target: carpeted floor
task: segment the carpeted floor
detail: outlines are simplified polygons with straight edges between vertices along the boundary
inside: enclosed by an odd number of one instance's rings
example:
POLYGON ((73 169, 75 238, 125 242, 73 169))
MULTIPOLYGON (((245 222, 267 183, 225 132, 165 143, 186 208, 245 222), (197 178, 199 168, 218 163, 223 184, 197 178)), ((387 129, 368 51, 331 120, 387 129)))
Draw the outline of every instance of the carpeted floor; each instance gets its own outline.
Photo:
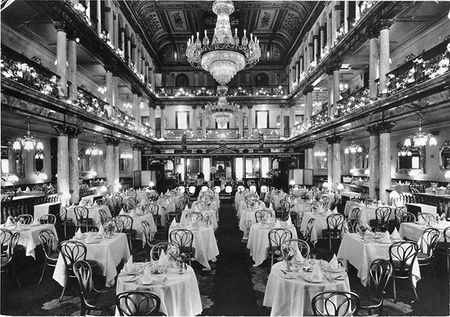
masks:
MULTIPOLYGON (((267 261, 258 267, 254 267, 245 243, 241 242, 242 234, 239 230, 235 211, 230 201, 221 201, 219 228, 215 231, 220 253, 216 263, 212 263, 210 271, 204 271, 198 263, 194 262, 193 266, 197 276, 203 307, 203 315, 270 315, 270 308, 262 306, 265 287, 269 272, 267 261)), ((18 259, 17 268, 18 277, 22 285, 20 289, 7 275, 2 276, 1 309, 1 315, 80 315, 80 301, 75 287, 70 288, 61 304, 58 299, 62 288, 51 278, 52 272, 48 272, 41 285, 37 284, 41 270, 42 260, 42 252, 37 251, 37 260, 23 256, 18 259)), ((421 301, 417 303, 413 302, 414 296, 408 282, 400 283, 398 287, 398 299, 395 304, 392 299, 392 286, 388 284, 387 297, 382 314, 388 316, 411 315, 422 316, 426 315, 449 316, 449 277, 445 269, 445 256, 437 254, 434 267, 422 269, 422 279, 418 284, 418 293, 421 301)), ((356 270, 350 266, 349 275, 351 289, 364 297, 368 295, 358 279, 356 270)), ((325 243, 319 242, 315 254, 317 258, 329 260, 332 256, 325 243)), ((133 251, 136 261, 142 256, 142 251, 137 248, 133 251)), ((104 285, 104 278, 100 277, 95 279, 96 285, 104 285)), ((163 231, 157 235, 162 239, 166 237, 163 231)), ((362 316, 368 311, 361 311, 362 316)))

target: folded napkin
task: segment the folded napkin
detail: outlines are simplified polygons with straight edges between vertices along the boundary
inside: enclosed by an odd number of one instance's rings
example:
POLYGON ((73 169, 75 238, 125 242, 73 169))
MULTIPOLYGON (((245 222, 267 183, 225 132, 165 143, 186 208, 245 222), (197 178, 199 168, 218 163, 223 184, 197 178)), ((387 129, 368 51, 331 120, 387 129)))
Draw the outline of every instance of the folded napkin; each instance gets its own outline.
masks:
POLYGON ((171 226, 175 226, 176 224, 176 219, 174 218, 171 223, 171 226))
POLYGON ((282 226, 280 220, 276 220, 274 227, 275 228, 281 228, 282 226))
POLYGON ((128 260, 124 266, 124 268, 126 271, 130 271, 132 270, 134 265, 133 264, 133 256, 131 255, 128 260))
POLYGON ((126 214, 123 208, 122 208, 119 214, 120 215, 125 215, 126 214))
POLYGON ((383 234, 382 241, 385 242, 389 242, 391 241, 391 237, 388 231, 387 231, 383 234))
POLYGON ((337 214, 338 212, 336 207, 332 210, 332 214, 337 214))
POLYGON ((101 225, 99 230, 98 233, 99 236, 104 236, 105 232, 103 225, 101 225))
POLYGON ((25 192, 30 192, 30 188, 27 186, 25 190, 25 192))
POLYGON ((334 253, 332 258, 329 262, 330 268, 336 270, 339 268, 339 263, 337 259, 335 254, 334 253))
POLYGON ((81 239, 82 238, 82 234, 81 229, 80 227, 75 234, 75 238, 77 239, 81 239))
POLYGON ((33 225, 39 225, 40 223, 39 219, 38 218, 34 218, 33 223, 33 225))
POLYGON ((313 267, 311 277, 311 281, 316 282, 322 281, 323 277, 323 274, 321 269, 319 265, 316 263, 313 267))
POLYGON ((159 259, 158 260, 158 265, 162 266, 166 266, 169 265, 169 255, 166 254, 164 250, 163 250, 160 255, 159 259))
POLYGON ((397 229, 398 228, 395 228, 391 235, 390 235, 392 239, 396 240, 400 240, 401 238, 401 237, 397 229))
POLYGON ((18 221, 16 225, 16 229, 22 229, 22 222, 18 221))
POLYGON ((301 250, 296 250, 296 253, 294 257, 295 259, 295 261, 299 262, 303 262, 304 260, 304 258, 300 251, 301 250))
POLYGON ((6 223, 5 222, 5 227, 15 226, 14 225, 14 224, 12 220, 10 220, 12 219, 8 217, 6 223))

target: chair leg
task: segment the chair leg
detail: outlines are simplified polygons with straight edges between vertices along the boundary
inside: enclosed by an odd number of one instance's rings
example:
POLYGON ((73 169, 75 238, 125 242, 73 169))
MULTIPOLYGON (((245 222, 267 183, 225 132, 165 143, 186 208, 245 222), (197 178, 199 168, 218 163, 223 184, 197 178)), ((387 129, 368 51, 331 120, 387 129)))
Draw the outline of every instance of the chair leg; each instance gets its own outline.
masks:
POLYGON ((10 264, 11 270, 11 272, 19 288, 21 287, 21 284, 18 279, 16 274, 14 262, 13 260, 10 264))
POLYGON ((271 269, 273 265, 274 255, 272 251, 271 256, 271 260, 270 269, 271 269))
POLYGON ((69 282, 67 279, 66 283, 63 288, 62 292, 60 296, 59 302, 61 302, 63 298, 67 285, 69 282))
POLYGON ((41 284, 42 280, 44 276, 47 264, 47 258, 45 258, 43 268, 42 273, 39 280, 38 284, 41 284))
POLYGON ((414 292, 416 300, 419 301, 419 298, 417 293, 416 288, 414 285, 413 280, 412 282, 412 278, 410 278, 412 288, 414 292))
POLYGON ((396 304, 396 280, 394 274, 392 277, 393 289, 394 304, 395 302, 396 304))

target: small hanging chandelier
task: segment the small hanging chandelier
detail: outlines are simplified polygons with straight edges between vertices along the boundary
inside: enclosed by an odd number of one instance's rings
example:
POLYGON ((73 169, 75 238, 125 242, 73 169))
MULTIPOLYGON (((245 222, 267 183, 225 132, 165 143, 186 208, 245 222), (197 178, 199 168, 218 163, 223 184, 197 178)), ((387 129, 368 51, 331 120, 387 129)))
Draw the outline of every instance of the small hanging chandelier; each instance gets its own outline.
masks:
POLYGON ((423 115, 419 113, 419 128, 417 132, 413 135, 407 137, 404 142, 403 146, 407 148, 416 147, 423 147, 427 145, 427 144, 431 146, 436 146, 437 145, 437 141, 433 134, 429 133, 424 133, 422 130, 423 119, 423 115))
POLYGON ((13 142, 12 147, 14 151, 19 151, 23 149, 23 150, 30 151, 34 150, 42 152, 44 149, 43 143, 41 141, 37 140, 32 136, 31 137, 30 128, 30 117, 28 116, 25 122, 27 125, 27 134, 22 138, 18 138, 13 142))
POLYGON ((96 137, 94 136, 93 144, 85 150, 85 154, 89 156, 101 156, 103 155, 103 151, 96 145, 96 137))
POLYGON ((125 149, 124 152, 121 153, 120 156, 121 159, 132 159, 133 157, 133 155, 129 149, 125 149))
POLYGON ((344 153, 347 154, 361 154, 363 151, 363 146, 355 143, 353 140, 350 145, 345 148, 344 153))
POLYGON ((227 86, 219 86, 217 90, 219 95, 218 102, 216 103, 210 103, 206 105, 206 109, 210 115, 212 115, 220 126, 225 126, 234 115, 240 108, 239 104, 229 103, 228 102, 225 95, 228 90, 227 86))

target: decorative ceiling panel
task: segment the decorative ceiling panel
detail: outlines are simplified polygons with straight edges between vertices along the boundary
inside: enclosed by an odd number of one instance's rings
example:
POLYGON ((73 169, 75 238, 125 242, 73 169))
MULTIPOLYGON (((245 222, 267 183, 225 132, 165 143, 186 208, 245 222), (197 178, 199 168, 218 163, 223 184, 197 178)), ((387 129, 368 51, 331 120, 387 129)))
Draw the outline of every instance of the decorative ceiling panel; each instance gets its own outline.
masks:
MULTIPOLYGON (((211 40, 214 31, 216 16, 212 11, 212 1, 138 1, 128 0, 129 5, 153 47, 157 53, 162 66, 168 66, 187 63, 184 53, 186 49, 186 43, 189 37, 199 31, 202 37, 205 28, 211 40)), ((230 17, 231 28, 237 28, 240 36, 245 28, 248 33, 255 33, 260 41, 264 58, 259 63, 286 64, 289 57, 287 53, 297 40, 304 24, 312 13, 317 4, 313 1, 234 1, 235 11, 230 17)))

